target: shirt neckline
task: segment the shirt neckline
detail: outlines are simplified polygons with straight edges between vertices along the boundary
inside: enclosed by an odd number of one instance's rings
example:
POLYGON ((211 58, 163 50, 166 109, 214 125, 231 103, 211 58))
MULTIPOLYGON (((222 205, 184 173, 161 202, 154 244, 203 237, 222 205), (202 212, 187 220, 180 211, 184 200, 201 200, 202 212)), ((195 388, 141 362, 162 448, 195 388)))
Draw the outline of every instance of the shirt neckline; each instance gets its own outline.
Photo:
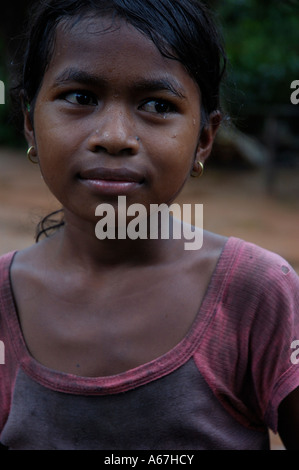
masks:
POLYGON ((212 319, 216 311, 215 307, 220 299, 237 252, 236 248, 240 240, 234 237, 229 237, 223 247, 215 267, 204 296, 195 318, 186 336, 170 350, 164 354, 146 363, 116 375, 97 377, 88 377, 76 375, 51 369, 38 362, 30 353, 24 339, 18 317, 10 275, 10 271, 16 251, 7 254, 6 258, 4 286, 6 302, 3 309, 17 360, 23 370, 34 380, 48 388, 58 391, 76 394, 99 395, 123 392, 137 387, 166 375, 177 369, 189 360, 200 345, 201 338, 212 319))

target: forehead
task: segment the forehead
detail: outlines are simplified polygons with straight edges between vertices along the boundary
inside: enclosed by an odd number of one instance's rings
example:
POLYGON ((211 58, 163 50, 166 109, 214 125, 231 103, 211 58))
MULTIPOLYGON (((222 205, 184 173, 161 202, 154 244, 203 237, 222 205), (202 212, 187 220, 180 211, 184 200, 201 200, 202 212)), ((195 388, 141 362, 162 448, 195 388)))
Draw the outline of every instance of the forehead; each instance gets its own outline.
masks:
POLYGON ((160 52, 151 39, 123 20, 107 18, 84 18, 79 21, 63 21, 57 27, 53 53, 46 74, 59 75, 64 69, 75 68, 87 71, 93 74, 100 74, 103 79, 106 75, 109 81, 118 78, 119 83, 123 79, 134 81, 138 78, 148 78, 152 79, 163 76, 171 77, 186 91, 199 94, 199 90, 197 85, 180 62, 176 60, 165 58, 160 52))
POLYGON ((158 59, 161 55, 155 45, 149 38, 126 21, 119 18, 99 17, 88 16, 75 20, 72 18, 64 20, 58 24, 56 31, 54 54, 60 55, 68 49, 68 54, 71 48, 76 53, 78 48, 81 55, 86 54, 96 54, 101 60, 105 59, 110 62, 114 58, 119 58, 129 55, 133 57, 145 52, 151 57, 158 59))

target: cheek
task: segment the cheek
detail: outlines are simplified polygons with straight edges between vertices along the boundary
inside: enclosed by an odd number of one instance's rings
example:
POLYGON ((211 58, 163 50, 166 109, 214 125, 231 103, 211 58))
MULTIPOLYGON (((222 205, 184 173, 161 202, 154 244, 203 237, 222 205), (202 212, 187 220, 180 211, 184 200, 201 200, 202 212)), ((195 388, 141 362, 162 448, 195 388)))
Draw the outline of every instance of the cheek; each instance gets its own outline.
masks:
POLYGON ((50 127, 48 124, 46 128, 40 127, 36 127, 36 144, 38 152, 41 173, 46 184, 54 195, 58 198, 60 198, 62 192, 67 183, 67 172, 69 165, 69 161, 68 156, 70 151, 68 139, 66 137, 65 133, 63 133, 55 126, 50 127))
POLYGON ((60 152, 59 146, 50 139, 49 140, 49 134, 46 139, 41 138, 37 139, 37 146, 39 158, 40 165, 40 169, 44 180, 48 186, 57 183, 63 176, 64 171, 66 166, 66 162, 62 152, 60 152))
POLYGON ((70 118, 64 115, 58 103, 46 102, 41 99, 36 105, 34 116, 34 127, 36 140, 38 147, 49 152, 54 149, 59 151, 64 148, 68 148, 70 144, 80 137, 82 130, 82 123, 77 120, 77 122, 70 118))
MULTIPOLYGON (((41 168, 44 174, 49 172, 49 177, 54 177, 51 173, 61 174, 68 166, 68 157, 76 148, 76 143, 73 137, 77 135, 76 133, 66 132, 65 128, 59 125, 59 123, 45 117, 44 119, 39 120, 35 127, 35 137, 41 168)), ((45 180, 47 175, 45 174, 44 175, 45 180)))
POLYGON ((197 136, 187 129, 186 131, 179 129, 178 131, 169 133, 165 139, 157 139, 154 149, 154 153, 155 157, 158 162, 161 171, 166 171, 173 175, 173 177, 183 177, 186 172, 188 173, 193 163, 195 154, 197 147, 197 136))
POLYGON ((182 134, 177 133, 170 136, 170 138, 164 141, 158 141, 152 153, 152 165, 154 169, 151 173, 152 177, 150 182, 150 186, 153 191, 155 203, 171 203, 177 196, 183 188, 186 182, 189 178, 193 163, 196 146, 194 142, 191 144, 187 142, 182 138, 182 134))

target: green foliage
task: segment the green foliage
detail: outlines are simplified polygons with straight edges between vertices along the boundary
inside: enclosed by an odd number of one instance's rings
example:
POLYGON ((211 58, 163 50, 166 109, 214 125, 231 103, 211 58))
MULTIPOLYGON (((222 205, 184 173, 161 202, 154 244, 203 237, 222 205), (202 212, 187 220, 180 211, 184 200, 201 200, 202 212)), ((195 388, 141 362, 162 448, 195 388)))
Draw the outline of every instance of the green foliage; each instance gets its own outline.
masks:
POLYGON ((299 78, 299 2, 295 0, 225 0, 216 4, 216 13, 222 28, 229 60, 228 74, 230 83, 233 83, 236 89, 236 94, 233 99, 235 110, 242 102, 245 106, 256 105, 285 105, 290 103, 290 85, 292 81, 299 78))
POLYGON ((2 41, 0 37, 0 80, 4 83, 5 91, 5 103, 0 105, 0 145, 17 146, 24 145, 24 139, 22 135, 17 131, 13 123, 11 109, 9 94, 10 83, 8 70, 7 63, 7 57, 5 48, 3 40, 2 41))

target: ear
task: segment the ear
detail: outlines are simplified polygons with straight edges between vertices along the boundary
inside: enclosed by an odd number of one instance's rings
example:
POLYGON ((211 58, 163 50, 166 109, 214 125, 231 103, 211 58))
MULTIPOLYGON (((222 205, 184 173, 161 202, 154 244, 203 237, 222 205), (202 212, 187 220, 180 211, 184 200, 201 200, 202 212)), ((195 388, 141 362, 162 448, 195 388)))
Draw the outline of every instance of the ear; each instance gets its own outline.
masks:
MULTIPOLYGON (((195 157, 194 164, 196 166, 196 162, 200 161, 200 162, 204 163, 210 154, 212 149, 213 143, 218 129, 222 119, 220 111, 215 111, 209 115, 209 121, 202 130, 199 141, 195 157)), ((196 171, 196 168, 193 169, 196 171)))
POLYGON ((22 99, 22 104, 24 119, 24 132, 28 145, 28 147, 35 146, 36 146, 35 140, 34 131, 32 120, 32 114, 30 111, 30 105, 26 105, 22 99))

